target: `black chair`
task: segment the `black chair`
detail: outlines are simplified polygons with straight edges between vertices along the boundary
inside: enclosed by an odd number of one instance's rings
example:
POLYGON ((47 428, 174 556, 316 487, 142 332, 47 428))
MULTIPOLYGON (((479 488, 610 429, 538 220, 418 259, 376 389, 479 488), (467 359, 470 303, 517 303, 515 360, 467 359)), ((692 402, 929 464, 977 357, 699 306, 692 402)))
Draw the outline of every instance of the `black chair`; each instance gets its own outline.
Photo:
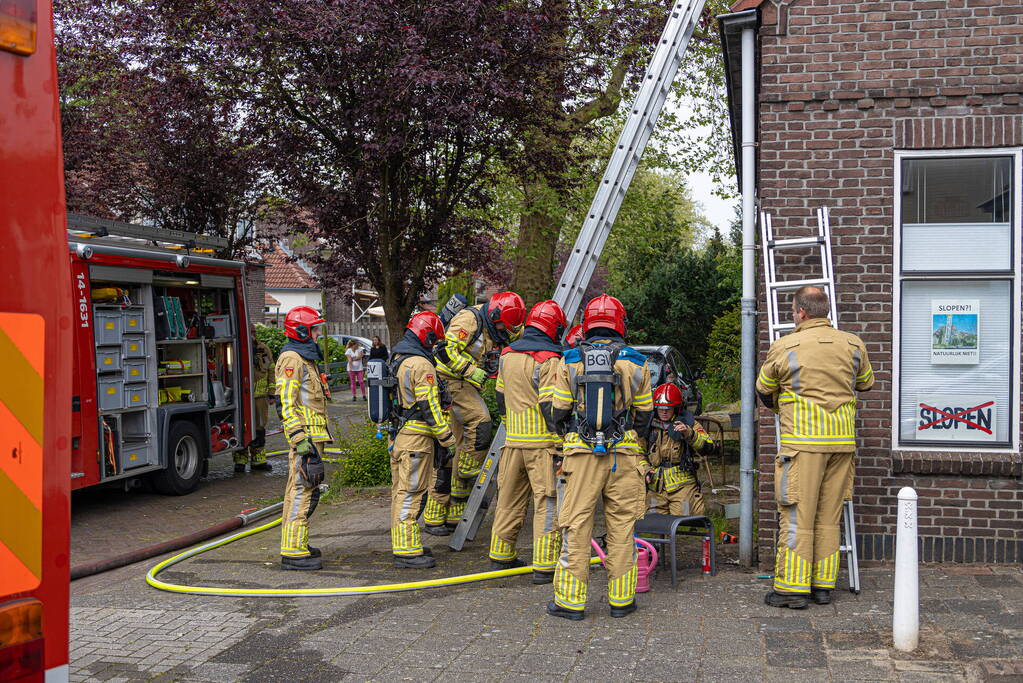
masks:
MULTIPOLYGON (((636 523, 635 530, 636 535, 643 535, 644 539, 653 544, 662 546, 667 545, 670 562, 673 588, 677 587, 677 561, 676 540, 678 535, 709 537, 711 575, 716 575, 716 555, 713 523, 707 516, 675 516, 657 513, 649 513, 636 523), (679 527, 703 527, 702 531, 679 530, 679 527)), ((662 551, 661 556, 661 564, 666 560, 662 551)))

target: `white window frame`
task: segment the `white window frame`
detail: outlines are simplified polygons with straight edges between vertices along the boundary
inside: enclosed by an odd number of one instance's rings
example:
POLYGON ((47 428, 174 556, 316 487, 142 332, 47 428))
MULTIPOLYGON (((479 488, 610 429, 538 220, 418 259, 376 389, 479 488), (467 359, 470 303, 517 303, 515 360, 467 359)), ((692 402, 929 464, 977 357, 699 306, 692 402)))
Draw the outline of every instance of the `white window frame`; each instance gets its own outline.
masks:
POLYGON ((893 231, 894 239, 892 351, 891 452, 935 452, 1002 453, 1019 454, 1020 447, 1019 403, 1020 399, 1021 317, 1021 236, 1023 232, 1023 150, 1014 147, 1008 148, 921 150, 894 150, 894 200, 893 231), (1010 449, 1003 446, 988 448, 975 445, 965 446, 926 444, 912 446, 900 444, 901 305, 901 283, 908 280, 1007 280, 1011 277, 1013 282, 1012 343, 1013 354, 1010 360, 1011 383, 1010 396, 1010 449), (993 274, 989 276, 976 273, 965 274, 943 273, 939 275, 902 275, 902 236, 901 203, 902 162, 907 159, 932 158, 980 157, 986 156, 1013 157, 1013 275, 993 274))

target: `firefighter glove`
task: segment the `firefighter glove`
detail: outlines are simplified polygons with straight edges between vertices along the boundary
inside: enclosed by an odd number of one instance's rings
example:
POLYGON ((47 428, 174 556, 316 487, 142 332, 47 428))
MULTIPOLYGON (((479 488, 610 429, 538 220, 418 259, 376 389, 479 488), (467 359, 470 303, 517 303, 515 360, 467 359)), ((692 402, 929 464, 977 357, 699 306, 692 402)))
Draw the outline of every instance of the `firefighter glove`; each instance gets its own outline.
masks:
POLYGON ((296 448, 296 453, 298 460, 299 471, 304 483, 307 487, 314 487, 318 486, 323 482, 325 473, 323 461, 313 442, 307 439, 299 444, 296 448))
POLYGON ((466 378, 469 382, 477 386, 482 386, 483 382, 487 379, 488 373, 482 368, 477 368, 466 378))

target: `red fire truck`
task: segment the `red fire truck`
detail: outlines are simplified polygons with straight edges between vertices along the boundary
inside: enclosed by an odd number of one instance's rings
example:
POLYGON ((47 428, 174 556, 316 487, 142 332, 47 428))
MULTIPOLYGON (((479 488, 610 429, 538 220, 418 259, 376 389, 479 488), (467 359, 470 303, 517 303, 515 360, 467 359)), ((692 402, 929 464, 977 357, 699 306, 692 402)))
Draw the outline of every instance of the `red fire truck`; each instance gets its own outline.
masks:
POLYGON ((58 101, 50 3, 43 0, 0 0, 0 234, 4 238, 0 254, 0 397, 0 681, 66 681, 68 677, 69 518, 71 430, 72 338, 73 321, 70 297, 58 101))
POLYGON ((226 240, 177 231, 69 214, 68 219, 71 282, 69 294, 74 302, 71 483, 73 489, 119 481, 127 486, 146 477, 160 493, 179 495, 191 492, 198 485, 211 455, 244 449, 252 438, 251 342, 245 302, 244 262, 214 258, 210 255, 226 246, 226 240))

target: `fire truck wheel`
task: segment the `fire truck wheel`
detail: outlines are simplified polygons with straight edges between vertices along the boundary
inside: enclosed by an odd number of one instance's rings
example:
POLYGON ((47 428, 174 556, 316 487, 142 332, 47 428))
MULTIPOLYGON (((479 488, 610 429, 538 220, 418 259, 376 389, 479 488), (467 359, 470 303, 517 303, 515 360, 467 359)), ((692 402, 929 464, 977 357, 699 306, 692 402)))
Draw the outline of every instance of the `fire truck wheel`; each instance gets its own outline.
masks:
POLYGON ((154 474, 152 482, 156 490, 166 495, 185 495, 195 490, 202 475, 204 455, 200 432, 194 423, 184 420, 179 420, 171 424, 167 441, 168 465, 166 469, 154 474))

